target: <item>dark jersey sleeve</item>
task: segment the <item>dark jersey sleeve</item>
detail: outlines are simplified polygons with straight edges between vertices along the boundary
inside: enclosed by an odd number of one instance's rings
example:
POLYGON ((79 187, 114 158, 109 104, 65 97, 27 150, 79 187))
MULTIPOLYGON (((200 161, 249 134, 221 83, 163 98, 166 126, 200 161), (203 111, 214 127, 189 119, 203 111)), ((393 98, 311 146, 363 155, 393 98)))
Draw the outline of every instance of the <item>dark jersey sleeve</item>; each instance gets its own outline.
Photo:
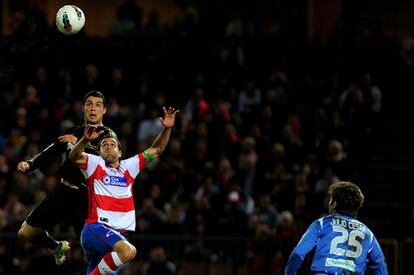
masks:
MULTIPOLYGON (((39 168, 42 169, 50 165, 51 161, 52 162, 59 156, 68 151, 68 143, 66 142, 60 142, 57 138, 54 142, 47 147, 41 152, 32 158, 26 161, 29 163, 29 171, 32 171, 39 168)), ((72 127, 62 133, 61 135, 68 134, 73 134, 78 131, 79 131, 78 127, 72 127)))

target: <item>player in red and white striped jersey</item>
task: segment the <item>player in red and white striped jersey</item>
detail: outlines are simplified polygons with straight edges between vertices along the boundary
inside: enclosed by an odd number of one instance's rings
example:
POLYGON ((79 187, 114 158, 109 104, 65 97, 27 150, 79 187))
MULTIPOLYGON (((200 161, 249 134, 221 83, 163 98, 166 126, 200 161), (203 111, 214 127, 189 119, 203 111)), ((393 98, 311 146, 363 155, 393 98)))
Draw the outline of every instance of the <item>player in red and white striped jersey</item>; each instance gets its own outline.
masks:
POLYGON ((125 160, 120 160, 122 154, 120 144, 116 137, 112 136, 103 137, 100 146, 100 156, 96 156, 82 152, 88 143, 104 133, 95 126, 89 125, 85 128, 84 135, 74 147, 69 155, 69 159, 76 163, 84 174, 87 180, 89 204, 88 216, 81 234, 81 243, 88 261, 87 274, 113 274, 121 266, 135 258, 136 248, 121 234, 128 231, 135 231, 135 211, 132 192, 132 188, 135 178, 147 163, 158 157, 165 149, 168 143, 178 110, 163 107, 164 115, 161 119, 164 128, 151 146, 143 152, 125 160))

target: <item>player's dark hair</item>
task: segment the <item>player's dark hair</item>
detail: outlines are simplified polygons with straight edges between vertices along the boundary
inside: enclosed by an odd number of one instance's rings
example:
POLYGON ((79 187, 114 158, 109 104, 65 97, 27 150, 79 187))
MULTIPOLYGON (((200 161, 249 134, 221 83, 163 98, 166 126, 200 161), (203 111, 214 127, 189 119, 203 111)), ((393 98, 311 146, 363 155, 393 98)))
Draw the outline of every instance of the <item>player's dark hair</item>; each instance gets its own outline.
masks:
POLYGON ((336 209, 335 207, 336 212, 354 217, 356 217, 360 208, 361 208, 364 201, 364 196, 360 188, 355 184, 350 182, 346 182, 340 181, 342 182, 337 182, 331 185, 328 192, 332 199, 332 201, 336 201, 336 209))
POLYGON ((92 90, 85 94, 84 98, 83 99, 83 104, 84 106, 88 98, 92 96, 95 97, 102 98, 104 106, 106 107, 107 105, 106 99, 103 93, 99 91, 95 90, 92 90))

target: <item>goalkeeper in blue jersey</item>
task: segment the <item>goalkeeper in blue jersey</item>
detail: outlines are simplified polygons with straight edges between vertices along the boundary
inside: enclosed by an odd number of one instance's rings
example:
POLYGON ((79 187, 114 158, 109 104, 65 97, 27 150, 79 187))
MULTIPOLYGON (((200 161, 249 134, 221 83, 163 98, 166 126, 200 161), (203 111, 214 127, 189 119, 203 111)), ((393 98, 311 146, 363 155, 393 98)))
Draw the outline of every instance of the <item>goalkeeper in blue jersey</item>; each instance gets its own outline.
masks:
POLYGON ((296 274, 302 263, 306 255, 311 251, 315 249, 311 267, 312 274, 316 274, 357 275, 364 274, 367 268, 371 269, 374 274, 388 274, 385 258, 381 248, 377 240, 374 235, 366 225, 355 219, 358 212, 364 201, 364 196, 359 187, 351 182, 338 182, 331 185, 329 189, 330 200, 329 203, 329 215, 313 222, 304 234, 298 244, 293 250, 289 258, 285 271, 286 275, 296 274))

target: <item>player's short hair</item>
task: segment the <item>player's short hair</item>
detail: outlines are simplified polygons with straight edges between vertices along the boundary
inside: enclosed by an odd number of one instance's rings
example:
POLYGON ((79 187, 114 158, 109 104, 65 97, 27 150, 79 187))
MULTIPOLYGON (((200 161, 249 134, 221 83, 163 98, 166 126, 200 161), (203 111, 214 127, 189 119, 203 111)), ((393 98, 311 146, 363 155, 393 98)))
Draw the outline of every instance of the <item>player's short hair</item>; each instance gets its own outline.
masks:
POLYGON ((84 106, 88 98, 92 96, 95 97, 102 98, 104 106, 106 107, 107 105, 106 99, 103 93, 99 91, 95 90, 92 90, 85 94, 85 95, 83 99, 83 104, 84 106))
POLYGON ((103 131, 103 134, 101 135, 101 139, 108 137, 112 137, 117 140, 118 140, 117 134, 111 129, 108 127, 101 125, 99 126, 97 126, 96 131, 98 132, 103 131))
POLYGON ((112 137, 117 140, 118 140, 117 134, 111 129, 108 127, 103 126, 98 126, 98 128, 101 127, 104 131, 102 135, 102 138, 111 137, 112 137))
POLYGON ((358 210, 362 207, 364 200, 364 196, 360 188, 356 184, 349 182, 340 181, 332 184, 329 188, 328 194, 332 197, 332 201, 336 201, 336 212, 348 215, 355 217, 358 213, 358 210))

